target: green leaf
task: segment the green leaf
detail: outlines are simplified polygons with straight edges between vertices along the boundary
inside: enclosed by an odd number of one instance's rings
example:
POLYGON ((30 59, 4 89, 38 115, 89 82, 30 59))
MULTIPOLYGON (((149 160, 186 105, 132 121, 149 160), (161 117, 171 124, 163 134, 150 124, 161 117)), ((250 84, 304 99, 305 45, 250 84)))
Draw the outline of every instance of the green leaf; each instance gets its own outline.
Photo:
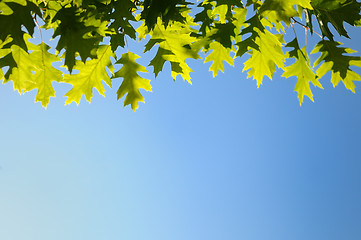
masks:
POLYGON ((97 58, 96 54, 98 45, 106 34, 106 28, 107 22, 103 22, 94 15, 88 15, 89 13, 85 13, 74 7, 69 8, 61 8, 55 16, 52 21, 60 21, 59 25, 54 32, 53 37, 60 36, 56 49, 60 52, 63 48, 66 49, 65 54, 65 64, 71 72, 75 64, 75 57, 78 52, 83 62, 85 62, 87 58, 97 58))
POLYGON ((266 16, 269 11, 275 11, 279 18, 281 20, 287 23, 288 25, 290 22, 290 18, 299 15, 293 6, 295 4, 294 1, 290 0, 266 0, 259 10, 260 14, 266 16))
POLYGON ((17 65, 11 53, 11 48, 7 48, 4 46, 10 45, 8 44, 12 42, 12 39, 9 35, 5 40, 5 41, 0 40, 0 62, 1 76, 2 74, 1 80, 5 80, 4 81, 3 83, 7 82, 6 80, 8 79, 13 69, 17 67, 17 65), (4 73, 2 69, 3 67, 7 67, 8 68, 5 74, 4 73))
POLYGON ((342 36, 348 37, 346 23, 355 26, 361 26, 361 3, 357 0, 202 0, 193 1, 180 0, 0 0, 0 80, 4 83, 12 81, 16 90, 22 93, 38 88, 35 100, 46 107, 51 97, 55 96, 55 91, 52 85, 53 81, 72 84, 72 88, 66 95, 66 104, 73 102, 80 103, 83 94, 89 102, 93 95, 93 87, 103 96, 105 91, 102 81, 111 86, 110 72, 114 75, 111 59, 115 52, 122 53, 129 52, 119 60, 124 63, 117 76, 124 75, 124 80, 118 92, 118 98, 125 96, 125 105, 130 104, 133 109, 137 109, 139 101, 145 101, 138 90, 142 88, 150 90, 149 80, 141 78, 137 72, 146 70, 134 61, 138 57, 132 53, 132 40, 139 40, 138 45, 144 46, 144 55, 152 54, 150 63, 157 78, 167 61, 171 67, 171 76, 174 80, 179 76, 191 84, 191 69, 189 63, 203 54, 205 63, 210 62, 210 70, 214 77, 225 68, 224 61, 233 66, 235 57, 243 57, 247 52, 243 70, 248 72, 247 76, 255 79, 259 88, 265 76, 272 79, 277 68, 283 69, 285 77, 297 77, 296 90, 301 104, 306 95, 313 101, 310 83, 322 88, 319 79, 331 70, 331 82, 336 86, 342 81, 348 90, 355 91, 355 81, 359 81, 361 77, 354 70, 356 66, 361 67, 361 58, 349 54, 352 50, 340 47, 338 42, 332 43, 334 29, 342 36), (322 40, 315 48, 314 52, 320 52, 321 56, 316 63, 318 67, 316 77, 310 65, 305 48, 300 48, 296 39, 287 43, 282 38, 292 31, 296 31, 304 27, 312 33, 320 29, 323 37, 332 41, 322 40), (52 63, 61 60, 70 72, 62 78, 61 70, 53 67, 52 63), (35 46, 26 40, 36 32, 34 42, 41 44, 35 46), (49 32, 53 32, 54 44, 47 44, 49 32), (292 49, 285 53, 281 48, 285 46, 292 49), (292 21, 292 28, 286 25, 292 21), (75 68, 77 74, 71 74, 75 68), (286 57, 293 60, 285 61, 286 57))
POLYGON ((165 61, 166 63, 166 58, 165 56, 169 55, 173 55, 173 52, 169 50, 159 47, 155 56, 150 62, 149 66, 153 66, 154 70, 155 77, 157 77, 159 73, 160 72, 162 71, 165 61))
POLYGON ((36 63, 36 68, 35 75, 32 81, 27 85, 26 92, 34 89, 38 89, 37 96, 36 94, 35 102, 41 102, 42 106, 46 108, 49 101, 50 97, 55 97, 55 91, 52 85, 52 81, 61 82, 62 80, 62 72, 52 66, 52 63, 60 61, 59 57, 48 52, 50 47, 44 43, 42 43, 31 49, 33 51, 30 55, 31 59, 36 63))
POLYGON ((65 95, 67 98, 65 105, 75 102, 79 105, 82 95, 86 96, 86 101, 91 102, 91 98, 93 97, 93 88, 95 88, 100 94, 104 96, 105 90, 103 85, 102 80, 111 88, 111 80, 106 70, 106 67, 111 70, 113 70, 113 67, 110 58, 114 56, 109 45, 101 45, 97 51, 97 58, 89 60, 85 63, 81 61, 77 61, 77 63, 74 67, 74 69, 81 71, 77 74, 65 74, 63 82, 67 83, 72 84, 73 88, 68 92, 65 95))
POLYGON ((350 69, 351 66, 361 67, 361 59, 360 57, 345 55, 346 54, 354 53, 355 51, 349 48, 338 47, 342 44, 340 43, 327 40, 321 40, 315 47, 311 53, 321 53, 321 55, 316 61, 314 65, 319 66, 316 72, 319 78, 323 77, 326 73, 330 71, 332 72, 331 81, 334 87, 338 85, 342 81, 347 89, 348 89, 355 93, 355 86, 354 81, 361 81, 361 76, 355 72, 350 69))
POLYGON ((131 108, 135 111, 138 107, 138 102, 144 102, 144 98, 140 93, 139 89, 144 89, 148 91, 152 91, 151 90, 150 80, 142 78, 138 74, 138 72, 148 72, 145 68, 134 61, 140 57, 133 53, 124 53, 121 58, 116 63, 123 64, 122 68, 116 72, 114 78, 118 78, 119 77, 123 78, 123 81, 117 92, 118 99, 120 99, 125 95, 126 95, 124 103, 124 106, 131 105, 131 108))
POLYGON ((246 22, 247 8, 234 8, 233 11, 234 13, 232 23, 234 24, 235 28, 235 33, 236 35, 240 35, 242 26, 243 27, 247 27, 246 22))
POLYGON ((197 6, 203 8, 203 10, 195 15, 194 21, 197 22, 201 22, 201 25, 199 31, 204 37, 211 27, 213 22, 212 9, 213 8, 212 4, 202 2, 197 6))
MULTIPOLYGON (((4 65, 11 67, 5 75, 5 79, 2 83, 6 83, 10 81, 13 81, 14 90, 17 90, 21 94, 27 91, 29 85, 31 85, 34 81, 34 76, 33 72, 36 72, 37 68, 37 64, 27 51, 17 45, 13 44, 11 47, 11 53, 2 58, 0 64, 1 68, 4 65)), ((30 36, 25 35, 25 40, 30 36)), ((27 45, 31 45, 29 42, 27 45)))
POLYGON ((167 0, 166 2, 163 0, 145 0, 143 4, 144 9, 141 14, 141 19, 145 19, 145 24, 151 31, 157 23, 159 17, 166 28, 170 21, 175 21, 179 22, 184 23, 186 19, 182 13, 184 11, 188 10, 187 4, 192 4, 183 0, 167 0))
MULTIPOLYGON (((13 39, 13 43, 19 46, 27 52, 27 46, 24 40, 25 31, 23 31, 23 25, 30 35, 33 35, 34 31, 35 24, 32 16, 32 12, 40 12, 33 3, 28 1, 26 6, 24 6, 14 2, 8 2, 6 3, 13 12, 12 14, 8 15, 0 15, 0 40, 4 41, 10 35, 13 39)), ((23 3, 22 1, 18 3, 23 3)))
POLYGON ((0 15, 10 15, 14 13, 14 12, 11 8, 7 3, 15 3, 24 6, 28 5, 26 0, 2 0, 0 3, 0 15))
POLYGON ((298 12, 296 10, 294 6, 298 5, 304 8, 312 9, 312 7, 309 0, 266 0, 261 7, 259 11, 259 13, 263 16, 267 16, 271 12, 275 12, 278 17, 278 19, 283 21, 288 24, 290 23, 290 18, 297 16, 298 16, 298 12))
POLYGON ((286 67, 284 72, 282 76, 288 78, 293 76, 297 77, 297 81, 294 91, 298 92, 298 96, 300 104, 301 105, 303 101, 304 96, 309 97, 313 102, 313 95, 310 86, 310 81, 315 86, 320 87, 322 90, 323 88, 312 69, 310 65, 308 55, 307 57, 306 47, 300 48, 296 38, 285 46, 295 48, 287 54, 289 58, 295 58, 296 60, 294 63, 286 67))
POLYGON ((43 9, 43 18, 45 22, 45 23, 42 27, 46 29, 52 29, 53 27, 54 31, 59 25, 61 21, 54 20, 54 18, 57 14, 66 4, 66 3, 59 2, 54 0, 50 0, 52 1, 43 2, 46 3, 43 9))
POLYGON ((271 80, 273 75, 276 70, 276 66, 283 69, 285 56, 282 50, 282 46, 280 41, 277 35, 271 33, 267 30, 264 30, 264 32, 258 31, 258 37, 255 38, 255 43, 258 47, 258 50, 253 48, 250 52, 250 57, 244 64, 244 71, 248 70, 248 78, 253 77, 257 82, 258 88, 262 83, 264 76, 268 76, 271 80))
POLYGON ((216 32, 209 37, 211 39, 213 39, 217 41, 227 48, 231 48, 232 44, 232 41, 235 36, 235 25, 231 22, 226 22, 228 23, 220 24, 216 23, 215 26, 216 32))
POLYGON ((214 78, 217 74, 220 69, 223 73, 224 72, 224 68, 223 61, 225 61, 232 66, 234 66, 234 62, 233 58, 229 55, 231 51, 231 50, 226 48, 221 44, 220 43, 215 41, 210 44, 210 50, 212 50, 212 52, 205 58, 205 62, 208 62, 212 61, 212 63, 209 69, 209 70, 213 72, 213 76, 214 78))
POLYGON ((360 10, 361 3, 359 3, 355 0, 313 0, 312 4, 314 8, 314 13, 316 16, 320 26, 323 35, 326 36, 331 40, 333 40, 333 35, 328 27, 328 23, 331 23, 338 33, 343 36, 349 37, 346 30, 344 26, 344 21, 351 25, 356 25, 359 20, 361 19, 360 10))
POLYGON ((112 1, 112 11, 109 15, 109 20, 111 23, 108 28, 113 31, 110 39, 112 50, 115 51, 119 46, 124 48, 125 43, 124 39, 126 35, 134 39, 136 38, 136 32, 132 25, 128 21, 136 21, 134 15, 133 17, 132 10, 136 8, 134 1, 128 0, 124 0, 120 1, 112 1))
MULTIPOLYGON (((13 40, 9 35, 5 40, 5 41, 0 40, 0 61, 1 63, 1 58, 2 58, 9 54, 10 52, 11 54, 11 48, 10 50, 12 40, 13 40)), ((4 66, 9 66, 7 65, 1 65, 0 68, 4 66)))
MULTIPOLYGON (((152 35, 150 46, 153 46, 154 44, 158 44, 159 48, 156 55, 149 64, 154 67, 155 77, 162 69, 165 61, 169 61, 171 64, 172 75, 173 79, 176 79, 177 75, 181 75, 181 77, 191 83, 191 78, 189 74, 192 70, 185 62, 187 58, 191 58, 195 59, 199 58, 197 51, 191 47, 192 43, 195 42, 196 38, 191 36, 191 29, 187 26, 182 26, 180 23, 176 22, 168 26, 167 29, 159 22, 151 33, 151 37, 152 35)), ((146 50, 150 49, 149 45, 146 50)))
POLYGON ((4 79, 4 74, 1 68, 0 69, 0 81, 3 81, 4 79))
POLYGON ((251 34, 251 36, 246 39, 241 41, 236 44, 238 47, 237 56, 241 56, 245 53, 252 48, 259 51, 259 47, 257 43, 256 44, 256 39, 259 38, 259 33, 265 31, 265 29, 264 24, 263 26, 264 21, 261 22, 259 18, 260 16, 256 14, 245 22, 249 25, 241 31, 241 35, 251 34))

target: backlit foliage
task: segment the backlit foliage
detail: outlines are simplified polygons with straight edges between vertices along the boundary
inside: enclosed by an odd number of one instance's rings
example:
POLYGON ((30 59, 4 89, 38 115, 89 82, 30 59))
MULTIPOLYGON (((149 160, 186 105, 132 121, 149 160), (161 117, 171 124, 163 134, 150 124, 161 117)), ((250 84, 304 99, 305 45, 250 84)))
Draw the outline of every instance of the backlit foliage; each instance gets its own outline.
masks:
POLYGON ((171 76, 174 80, 178 77, 191 83, 191 74, 194 70, 189 64, 189 58, 210 63, 209 71, 215 76, 224 70, 224 62, 234 67, 236 58, 245 56, 244 65, 237 68, 248 72, 248 77, 255 79, 259 88, 266 77, 271 79, 278 69, 283 72, 282 77, 296 79, 295 88, 301 105, 305 96, 313 100, 310 84, 323 89, 320 79, 330 72, 333 86, 342 82, 347 89, 355 92, 355 81, 361 81, 361 76, 355 72, 353 66, 361 67, 361 59, 354 54, 354 50, 343 46, 334 38, 349 38, 344 24, 356 27, 361 25, 360 3, 355 0, 250 0, 246 1, 228 0, 211 0, 195 1, 173 0, 0 0, 0 80, 4 83, 12 82, 14 89, 21 94, 36 89, 35 101, 39 101, 45 108, 48 104, 50 97, 55 97, 55 90, 52 85, 53 81, 73 85, 66 95, 66 105, 74 102, 78 104, 83 96, 90 102, 95 88, 101 95, 105 95, 104 83, 112 88, 114 80, 118 86, 117 99, 124 99, 124 105, 130 105, 133 110, 137 110, 139 102, 144 102, 143 91, 151 91, 150 80, 146 79, 148 72, 146 67, 151 68, 156 78, 168 61, 171 70, 171 76), (139 64, 139 57, 127 42, 142 40, 144 52, 153 55, 147 67, 139 64), (300 28, 310 33, 312 38, 318 38, 316 46, 306 46, 308 41, 296 35, 300 28), (42 33, 52 28, 53 38, 57 40, 51 44, 43 41, 42 33), (315 63, 310 62, 309 53, 317 54, 318 58, 315 63), (53 66, 57 62, 62 63, 66 70, 53 66), (29 40, 36 37, 39 41, 29 40))

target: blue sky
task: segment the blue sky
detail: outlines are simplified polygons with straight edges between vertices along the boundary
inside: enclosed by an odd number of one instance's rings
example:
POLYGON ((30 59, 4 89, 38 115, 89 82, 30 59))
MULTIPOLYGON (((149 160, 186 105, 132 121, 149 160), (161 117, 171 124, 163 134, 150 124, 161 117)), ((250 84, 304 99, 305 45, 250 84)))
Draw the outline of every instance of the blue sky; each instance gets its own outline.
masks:
MULTIPOLYGON (((81 239, 172 240, 220 239, 235 240, 320 240, 359 240, 361 235, 361 112, 360 83, 356 84, 356 94, 351 93, 341 84, 333 89, 328 77, 322 80, 324 90, 313 88, 315 103, 306 98, 303 105, 299 106, 297 95, 293 90, 296 80, 281 78, 279 71, 272 81, 267 78, 258 90, 255 81, 246 78, 246 73, 242 73, 242 60, 238 59, 234 68, 226 66, 226 73, 213 78, 208 70, 209 64, 189 61, 196 72, 192 74, 193 86, 179 79, 171 81, 168 64, 156 80, 152 79, 153 93, 144 93, 146 101, 136 113, 116 100, 116 90, 120 83, 114 82, 114 90, 106 88, 106 99, 96 93, 91 105, 83 100, 80 105, 63 106, 66 99, 62 97, 70 87, 54 83, 58 98, 52 98, 47 110, 43 109, 39 103, 34 103, 35 92, 21 96, 14 92, 11 84, 0 85, 0 240, 77 240, 81 239)), ((346 45, 360 52, 361 32, 357 29, 352 31, 346 45)), ((132 45, 136 50, 140 46, 132 45)))

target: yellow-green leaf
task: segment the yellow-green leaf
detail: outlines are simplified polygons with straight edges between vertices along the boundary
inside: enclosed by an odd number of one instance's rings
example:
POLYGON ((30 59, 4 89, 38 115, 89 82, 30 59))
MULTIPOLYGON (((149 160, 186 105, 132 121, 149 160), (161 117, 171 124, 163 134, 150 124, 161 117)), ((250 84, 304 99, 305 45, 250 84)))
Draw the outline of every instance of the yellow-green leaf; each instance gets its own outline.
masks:
POLYGON ((109 69, 113 69, 110 59, 115 54, 111 51, 111 47, 108 45, 101 45, 97 51, 97 58, 86 61, 85 63, 81 61, 77 61, 74 69, 81 71, 77 74, 65 74, 63 82, 72 84, 73 88, 68 92, 65 95, 67 98, 65 105, 69 104, 74 101, 79 105, 82 95, 84 95, 87 101, 90 102, 93 95, 93 88, 95 88, 100 94, 104 96, 105 90, 103 85, 102 80, 111 88, 111 80, 106 70, 106 66, 109 69))
POLYGON ((195 59, 199 58, 197 51, 191 48, 191 44, 196 41, 196 38, 191 36, 192 31, 189 26, 183 25, 177 22, 171 24, 166 28, 162 24, 160 19, 151 33, 151 44, 146 44, 148 45, 147 49, 149 49, 155 45, 155 44, 159 44, 159 48, 155 58, 151 61, 150 65, 154 66, 154 72, 156 76, 162 69, 165 61, 169 61, 171 64, 171 68, 172 72, 171 74, 174 80, 179 74, 185 81, 186 79, 190 84, 191 82, 190 72, 193 70, 187 65, 186 60, 187 58, 191 58, 195 59))
POLYGON ((144 89, 148 91, 152 91, 151 90, 150 80, 142 78, 138 74, 138 72, 148 72, 145 67, 142 66, 135 62, 135 60, 140 57, 133 53, 124 53, 121 58, 116 63, 123 64, 122 68, 116 72, 114 78, 118 78, 119 77, 123 78, 123 81, 117 92, 118 99, 119 99, 126 95, 124 105, 125 106, 130 104, 134 112, 138 107, 138 102, 144 102, 144 98, 140 93, 139 89, 144 89))
POLYGON ((226 49, 223 45, 216 41, 214 41, 209 45, 212 52, 205 58, 205 62, 209 62, 212 61, 212 63, 209 69, 209 70, 213 72, 213 76, 214 78, 217 74, 220 69, 223 73, 224 72, 224 68, 223 61, 225 61, 232 66, 234 66, 234 61, 232 57, 230 55, 231 49, 226 49))
POLYGON ((60 61, 60 58, 57 56, 49 53, 48 51, 50 47, 44 43, 41 44, 32 49, 30 56, 33 61, 37 63, 36 68, 35 75, 32 82, 29 82, 28 87, 27 85, 26 92, 34 89, 38 89, 37 96, 36 94, 35 102, 40 101, 43 107, 46 108, 49 101, 50 97, 55 97, 55 91, 52 85, 53 80, 54 81, 58 82, 62 81, 62 72, 52 66, 52 63, 60 61))
POLYGON ((327 40, 321 40, 315 47, 311 53, 316 53, 320 52, 321 56, 315 61, 315 66, 319 65, 319 66, 316 72, 319 78, 323 77, 326 73, 330 71, 332 72, 331 81, 334 87, 338 85, 342 81, 347 89, 352 90, 350 91, 355 92, 355 86, 354 81, 361 81, 361 76, 355 72, 350 69, 351 66, 361 67, 361 58, 359 57, 347 55, 346 54, 354 53, 355 51, 349 48, 338 47, 342 44, 341 43, 327 40))
POLYGON ((277 35, 271 33, 265 29, 264 32, 258 30, 258 37, 255 38, 255 44, 260 48, 257 50, 252 48, 250 52, 250 57, 244 64, 244 71, 248 70, 248 78, 253 77, 257 82, 258 88, 262 83, 264 76, 268 76, 271 80, 273 75, 276 70, 276 66, 283 69, 284 65, 284 61, 285 57, 281 47, 282 47, 281 43, 277 35))
POLYGON ((14 90, 16 90, 21 94, 22 94, 27 90, 28 86, 34 82, 34 74, 31 72, 37 70, 37 65, 29 54, 22 48, 15 44, 11 46, 11 54, 3 58, 9 57, 13 59, 17 66, 12 68, 8 78, 5 79, 4 82, 5 83, 13 80, 14 90))
POLYGON ((292 47, 295 49, 288 53, 288 57, 291 57, 297 59, 294 63, 286 67, 284 72, 282 76, 288 78, 293 76, 297 77, 297 82, 294 90, 298 93, 299 103, 302 104, 304 96, 309 97, 313 102, 313 95, 310 86, 311 81, 313 85, 323 89, 322 85, 317 78, 310 65, 306 50, 306 47, 300 49, 296 38, 285 46, 287 47, 292 47))
POLYGON ((0 69, 0 81, 3 81, 4 79, 4 74, 1 68, 0 69))

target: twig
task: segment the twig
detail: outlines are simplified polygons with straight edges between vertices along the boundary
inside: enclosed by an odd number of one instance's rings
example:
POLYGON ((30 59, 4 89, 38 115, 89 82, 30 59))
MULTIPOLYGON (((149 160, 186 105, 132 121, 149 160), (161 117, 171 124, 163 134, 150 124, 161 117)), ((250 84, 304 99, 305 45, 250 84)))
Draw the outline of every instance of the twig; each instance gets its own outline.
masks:
POLYGON ((36 16, 36 14, 34 14, 34 18, 33 16, 34 21, 37 26, 39 30, 41 41, 43 44, 43 39, 42 32, 40 28, 40 26, 37 21, 36 16))
MULTIPOLYGON (((292 20, 296 23, 300 25, 306 29, 309 30, 311 30, 309 27, 298 21, 293 17, 292 16, 292 20)), ((315 31, 312 32, 316 33, 319 37, 323 38, 322 35, 315 31)))

